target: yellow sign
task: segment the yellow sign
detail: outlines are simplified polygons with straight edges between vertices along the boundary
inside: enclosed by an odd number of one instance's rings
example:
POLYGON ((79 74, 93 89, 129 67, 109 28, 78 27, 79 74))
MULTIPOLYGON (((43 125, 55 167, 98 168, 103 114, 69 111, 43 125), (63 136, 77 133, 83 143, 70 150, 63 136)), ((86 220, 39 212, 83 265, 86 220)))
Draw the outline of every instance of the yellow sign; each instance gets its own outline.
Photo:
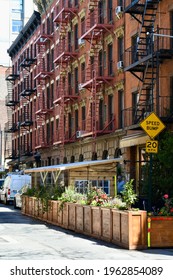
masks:
POLYGON ((162 122, 157 116, 154 112, 152 113, 140 123, 140 125, 143 129, 152 139, 156 137, 165 127, 165 126, 162 122))
POLYGON ((146 153, 158 153, 158 141, 154 140, 147 140, 146 143, 146 153))

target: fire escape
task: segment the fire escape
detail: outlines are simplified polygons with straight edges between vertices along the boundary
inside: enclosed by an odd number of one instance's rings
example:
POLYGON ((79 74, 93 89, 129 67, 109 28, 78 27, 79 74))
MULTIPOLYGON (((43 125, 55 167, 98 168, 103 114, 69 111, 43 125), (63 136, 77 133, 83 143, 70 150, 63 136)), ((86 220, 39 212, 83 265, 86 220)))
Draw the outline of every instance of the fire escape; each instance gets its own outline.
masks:
POLYGON ((56 95, 54 99, 54 104, 58 105, 59 116, 58 123, 58 128, 56 129, 56 133, 54 141, 54 144, 61 144, 63 147, 65 143, 70 143, 75 141, 76 137, 76 132, 72 130, 71 123, 71 116, 69 113, 67 117, 65 112, 68 107, 78 100, 78 85, 73 88, 72 85, 72 73, 67 71, 67 69, 71 68, 71 64, 78 56, 78 38, 75 37, 73 44, 72 41, 72 30, 67 29, 70 25, 72 28, 72 19, 78 15, 78 7, 77 3, 65 0, 61 0, 57 7, 56 14, 54 19, 54 23, 58 26, 58 30, 55 38, 58 43, 55 48, 55 54, 54 63, 58 66, 59 72, 59 79, 58 84, 56 87, 56 95))
POLYGON ((22 106, 22 111, 20 117, 19 124, 20 124, 19 128, 21 133, 22 133, 22 143, 20 151, 21 156, 29 156, 33 155, 32 146, 32 133, 30 133, 30 128, 33 124, 33 115, 32 117, 31 112, 30 105, 31 107, 30 99, 33 94, 36 94, 36 84, 34 79, 33 81, 33 75, 31 71, 31 67, 33 67, 36 63, 36 59, 33 53, 33 50, 31 46, 29 50, 29 47, 25 52, 21 59, 20 67, 22 76, 23 78, 21 82, 21 90, 19 94, 21 98, 20 98, 22 106))
POLYGON ((165 59, 171 59, 173 55, 172 44, 170 37, 172 34, 170 29, 156 27, 155 24, 156 14, 160 0, 148 1, 143 0, 133 1, 127 0, 124 12, 130 14, 138 23, 140 27, 135 41, 130 48, 128 48, 125 52, 124 70, 133 74, 138 80, 138 99, 132 108, 128 108, 124 110, 125 127, 138 127, 140 122, 145 118, 154 110, 163 120, 166 116, 162 109, 167 106, 165 98, 161 100, 158 83, 159 79, 159 66, 163 61, 165 59))
POLYGON ((5 77, 5 78, 7 82, 7 89, 8 93, 5 100, 5 104, 7 107, 7 116, 8 120, 6 124, 5 125, 4 131, 5 137, 4 135, 5 142, 4 140, 5 156, 5 160, 9 159, 13 160, 17 159, 18 156, 15 150, 12 146, 12 133, 16 132, 18 130, 17 125, 14 119, 13 110, 14 110, 16 105, 19 105, 19 97, 17 91, 17 87, 15 86, 15 82, 18 78, 19 80, 19 75, 17 71, 14 67, 10 67, 6 70, 5 77))
POLYGON ((87 10, 85 18, 82 22, 82 34, 80 40, 87 40, 90 44, 90 51, 87 58, 86 67, 81 72, 81 82, 79 85, 79 90, 86 89, 90 91, 91 95, 91 107, 89 113, 89 122, 88 120, 88 116, 83 129, 86 130, 82 133, 82 137, 92 135, 94 139, 98 134, 99 135, 112 132, 114 129, 114 117, 112 113, 111 115, 105 123, 103 119, 100 97, 99 93, 104 91, 106 86, 111 86, 114 78, 113 67, 113 61, 111 56, 109 60, 107 69, 105 69, 104 64, 104 39, 105 35, 111 34, 113 26, 112 15, 112 9, 107 7, 107 14, 105 18, 104 6, 103 1, 96 0, 98 1, 89 1, 87 10))
POLYGON ((50 94, 50 87, 48 91, 45 84, 49 83, 50 86, 51 77, 52 79, 54 76, 54 72, 52 60, 50 52, 46 53, 47 50, 50 49, 51 42, 53 41, 53 27, 51 24, 49 17, 46 22, 40 26, 40 34, 35 42, 37 49, 37 62, 36 73, 34 79, 37 86, 37 92, 36 109, 35 113, 36 117, 36 129, 37 127, 36 134, 36 149, 49 147, 52 143, 53 140, 48 137, 48 133, 46 130, 46 122, 50 117, 51 112, 53 112, 53 101, 50 94))
POLYGON ((20 97, 25 97, 28 101, 29 99, 32 94, 36 94, 36 83, 34 84, 33 80, 33 76, 31 72, 30 71, 32 66, 36 64, 36 59, 33 54, 33 52, 32 50, 28 50, 26 55, 27 56, 23 58, 20 64, 20 67, 22 71, 23 79, 22 87, 20 95, 20 97))

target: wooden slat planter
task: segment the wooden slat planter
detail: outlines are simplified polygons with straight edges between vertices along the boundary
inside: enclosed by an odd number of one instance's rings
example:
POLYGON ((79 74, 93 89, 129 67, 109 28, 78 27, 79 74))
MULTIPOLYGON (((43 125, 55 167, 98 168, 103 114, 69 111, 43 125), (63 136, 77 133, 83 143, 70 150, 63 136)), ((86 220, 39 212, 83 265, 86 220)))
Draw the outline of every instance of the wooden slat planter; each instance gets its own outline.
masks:
POLYGON ((68 229, 73 230, 75 230, 76 226, 76 205, 73 203, 69 203, 67 204, 68 206, 68 229))
POLYGON ((40 219, 67 229, 103 240, 114 243, 122 247, 129 249, 142 249, 147 248, 147 218, 146 211, 120 211, 113 209, 99 207, 95 207, 86 205, 83 206, 78 204, 70 203, 64 203, 62 209, 60 209, 60 201, 49 201, 49 205, 47 215, 47 217, 44 213, 39 201, 34 198, 30 198, 33 202, 28 203, 28 197, 23 197, 22 209, 22 213, 40 219), (29 208, 31 207, 36 207, 33 212, 29 208), (35 214, 38 213, 38 216, 35 214))
POLYGON ((101 231, 101 235, 103 240, 111 242, 112 240, 112 221, 113 223, 112 219, 113 215, 112 214, 112 209, 106 208, 101 208, 101 225, 102 223, 101 231))
POLYGON ((57 202, 56 201, 52 201, 52 222, 56 224, 58 224, 58 212, 59 206, 57 202))
POLYGON ((83 233, 84 231, 84 207, 82 205, 78 205, 76 208, 76 229, 74 229, 78 232, 79 232, 83 233))
POLYGON ((173 217, 160 216, 158 217, 148 217, 150 224, 148 222, 148 226, 151 228, 148 228, 148 235, 149 233, 148 240, 148 246, 157 248, 160 247, 173 247, 173 217))

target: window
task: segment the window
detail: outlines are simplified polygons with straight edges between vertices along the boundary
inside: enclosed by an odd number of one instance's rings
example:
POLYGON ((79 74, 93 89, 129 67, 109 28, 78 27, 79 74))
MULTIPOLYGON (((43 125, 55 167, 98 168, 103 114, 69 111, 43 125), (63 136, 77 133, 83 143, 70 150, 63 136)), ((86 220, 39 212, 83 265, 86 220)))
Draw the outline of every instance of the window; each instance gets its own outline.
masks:
POLYGON ((118 126, 119 124, 119 128, 122 128, 124 124, 123 121, 123 117, 124 101, 124 95, 123 90, 119 90, 118 93, 118 110, 119 122, 118 126))
POLYGON ((55 69, 54 68, 54 49, 52 49, 51 52, 51 70, 55 69))
POLYGON ((78 131, 79 127, 78 126, 78 120, 79 116, 78 115, 78 110, 75 110, 75 131, 78 131))
POLYGON ((23 26, 23 24, 22 20, 12 20, 12 32, 15 33, 19 33, 21 30, 23 26))
POLYGON ((110 44, 108 46, 108 75, 111 75, 109 76, 113 75, 113 46, 114 45, 110 44))
POLYGON ((138 59, 137 45, 138 35, 136 34, 132 37, 131 42, 132 40, 132 63, 136 62, 138 59))
POLYGON ((71 113, 68 113, 68 134, 69 140, 72 136, 72 130, 73 126, 72 115, 71 113))
POLYGON ((123 37, 119 37, 118 40, 118 61, 123 61, 123 57, 124 45, 124 38, 123 37))
POLYGON ((75 46, 75 50, 78 49, 78 26, 77 23, 74 27, 74 40, 75 46))
POLYGON ((86 119, 85 121, 86 115, 86 109, 84 105, 82 108, 82 130, 85 130, 86 124, 86 119))
POLYGON ((72 33, 70 32, 68 32, 68 52, 72 52, 72 47, 71 43, 72 41, 72 33))
POLYGON ((104 104, 103 99, 100 99, 99 106, 99 129, 102 130, 104 125, 104 104))
POLYGON ((99 53, 99 76, 103 76, 103 52, 102 49, 99 53))
POLYGON ((85 81, 85 63, 84 61, 81 65, 81 82, 84 83, 85 81))
POLYGON ((51 88, 50 101, 50 107, 53 107, 54 95, 54 83, 51 84, 51 88))
POLYGON ((113 7, 112 2, 112 0, 108 0, 108 22, 112 22, 113 19, 112 14, 113 7))
POLYGON ((123 6, 123 0, 118 0, 118 6, 123 6))
POLYGON ((23 9, 23 0, 11 0, 12 2, 11 6, 12 4, 12 11, 22 11, 23 9))
POLYGON ((75 92, 77 95, 79 90, 78 87, 78 68, 76 67, 74 71, 75 81, 75 92))
POLYGON ((99 22, 97 23, 102 24, 104 23, 104 4, 102 0, 100 0, 98 4, 99 12, 99 19, 98 17, 99 22))
POLYGON ((136 117, 136 111, 139 97, 138 90, 137 92, 133 92, 132 95, 132 109, 133 107, 132 112, 132 122, 135 123, 136 123, 136 119, 137 115, 136 117))
MULTIPOLYGON (((51 103, 50 96, 50 87, 47 87, 47 109, 50 109, 50 101, 51 103)), ((43 102, 43 104, 44 104, 44 103, 43 102)), ((45 109, 45 106, 44 107, 45 109)))
POLYGON ((68 72, 68 95, 72 95, 72 76, 71 72, 68 72))
POLYGON ((113 128, 113 97, 114 96, 110 95, 108 97, 108 118, 109 126, 109 130, 112 130, 113 128))
POLYGON ((81 20, 81 34, 82 36, 85 32, 85 18, 84 16, 81 20))
POLYGON ((109 195, 110 193, 110 180, 106 180, 104 179, 102 180, 76 180, 75 183, 75 188, 76 192, 83 193, 87 193, 89 189, 89 187, 96 187, 100 189, 105 192, 105 193, 109 195))

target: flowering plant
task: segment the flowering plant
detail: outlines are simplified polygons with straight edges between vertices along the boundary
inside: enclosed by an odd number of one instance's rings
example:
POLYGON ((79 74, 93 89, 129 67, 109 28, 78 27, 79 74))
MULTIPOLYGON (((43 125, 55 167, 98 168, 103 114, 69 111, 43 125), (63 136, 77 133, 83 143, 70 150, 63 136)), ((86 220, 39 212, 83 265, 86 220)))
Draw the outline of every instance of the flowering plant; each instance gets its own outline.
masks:
POLYGON ((107 194, 102 191, 102 189, 94 187, 93 186, 87 194, 87 204, 95 206, 101 206, 103 203, 108 201, 108 197, 107 194))
POLYGON ((164 205, 160 210, 158 214, 158 215, 167 216, 173 216, 173 198, 169 198, 169 196, 170 195, 166 194, 164 196, 163 195, 164 205))

